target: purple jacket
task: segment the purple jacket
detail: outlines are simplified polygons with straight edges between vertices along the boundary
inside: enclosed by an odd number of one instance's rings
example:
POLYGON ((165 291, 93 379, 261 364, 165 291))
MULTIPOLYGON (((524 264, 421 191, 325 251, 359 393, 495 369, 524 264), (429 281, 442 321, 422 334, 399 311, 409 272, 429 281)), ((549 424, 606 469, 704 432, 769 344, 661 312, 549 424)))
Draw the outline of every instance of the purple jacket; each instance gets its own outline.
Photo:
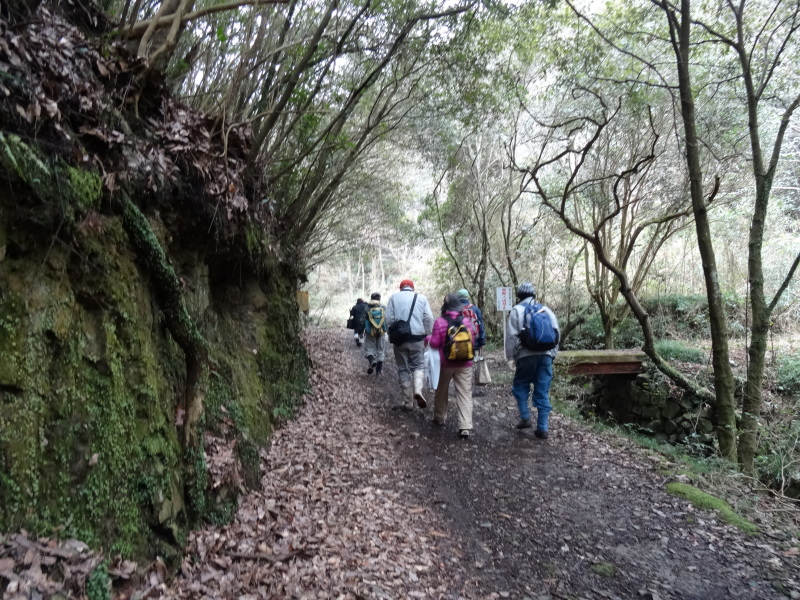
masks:
MULTIPOLYGON (((464 368, 473 366, 473 361, 450 361, 445 358, 444 353, 444 347, 447 340, 447 331, 449 324, 447 320, 443 317, 439 317, 434 321, 432 334, 426 338, 430 346, 439 349, 442 368, 464 368)), ((463 323, 469 332, 474 346, 475 328, 472 322, 469 318, 464 318, 463 323)), ((457 311, 448 311, 446 314, 452 319, 458 317, 461 313, 457 311)))

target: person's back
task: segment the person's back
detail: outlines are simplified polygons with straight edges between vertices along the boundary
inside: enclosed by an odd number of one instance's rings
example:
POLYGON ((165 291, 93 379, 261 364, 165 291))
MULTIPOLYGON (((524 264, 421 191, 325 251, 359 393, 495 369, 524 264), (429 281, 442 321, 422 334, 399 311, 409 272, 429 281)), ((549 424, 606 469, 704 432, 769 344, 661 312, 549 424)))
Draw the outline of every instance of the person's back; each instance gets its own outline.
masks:
POLYGON ((471 302, 468 290, 463 288, 456 292, 463 306, 462 313, 473 321, 475 328, 475 348, 480 349, 485 345, 486 337, 485 326, 481 309, 476 305, 471 302))
POLYGON ((381 297, 380 293, 376 292, 372 294, 365 312, 365 357, 369 364, 366 374, 371 374, 374 372, 379 376, 382 372, 385 351, 387 323, 386 322, 386 309, 381 303, 381 297))
POLYGON ((403 280, 400 285, 400 291, 393 294, 390 298, 386 308, 386 320, 387 328, 391 332, 392 326, 401 321, 408 321, 410 334, 401 344, 390 338, 394 346, 394 353, 398 371, 398 376, 404 399, 409 399, 411 409, 415 401, 420 408, 425 408, 427 403, 423 395, 424 367, 423 362, 424 350, 423 339, 432 332, 433 315, 427 299, 424 295, 415 292, 413 281, 403 280))
POLYGON ((515 370, 512 392, 517 402, 520 418, 517 429, 526 429, 533 426, 528 405, 531 387, 533 387, 532 401, 537 410, 536 437, 548 438, 550 405, 549 391, 553 375, 552 370, 552 363, 558 352, 558 341, 560 330, 557 318, 551 309, 537 303, 535 289, 530 282, 525 282, 519 286, 517 293, 518 302, 512 309, 509 315, 505 352, 510 367, 515 370), (528 346, 526 338, 529 330, 534 327, 531 321, 535 314, 547 320, 548 329, 553 333, 554 340, 540 348, 528 346))
POLYGON ((434 422, 440 425, 444 425, 447 414, 449 399, 449 387, 451 380, 455 387, 459 434, 466 438, 470 437, 473 428, 472 417, 473 408, 472 397, 472 377, 471 372, 476 326, 471 320, 463 315, 463 305, 458 295, 449 293, 444 300, 440 316, 434 323, 433 332, 428 341, 431 347, 439 350, 441 367, 435 396, 434 411, 434 422), (456 347, 456 337, 462 332, 464 340, 459 351, 456 347))
POLYGON ((353 324, 354 338, 357 346, 361 346, 364 334, 366 315, 369 306, 360 298, 358 298, 356 304, 350 309, 350 314, 353 319, 353 324))
POLYGON ((428 300, 424 295, 414 292, 413 288, 407 288, 393 294, 390 298, 386 308, 386 316, 387 328, 396 322, 401 320, 409 322, 412 337, 412 341, 420 341, 431 332, 433 321, 433 317, 428 300), (410 310, 414 304, 413 312, 410 310), (413 299, 416 294, 416 301, 413 299))

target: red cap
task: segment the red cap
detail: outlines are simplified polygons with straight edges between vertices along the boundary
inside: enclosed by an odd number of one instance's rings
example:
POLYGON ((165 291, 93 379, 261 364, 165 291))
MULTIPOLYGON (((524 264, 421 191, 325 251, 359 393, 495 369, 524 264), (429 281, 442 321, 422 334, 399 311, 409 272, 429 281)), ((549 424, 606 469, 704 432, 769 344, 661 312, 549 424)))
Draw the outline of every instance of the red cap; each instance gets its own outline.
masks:
POLYGON ((407 279, 400 281, 400 288, 401 290, 406 287, 410 287, 413 291, 414 287, 414 284, 412 280, 407 279))

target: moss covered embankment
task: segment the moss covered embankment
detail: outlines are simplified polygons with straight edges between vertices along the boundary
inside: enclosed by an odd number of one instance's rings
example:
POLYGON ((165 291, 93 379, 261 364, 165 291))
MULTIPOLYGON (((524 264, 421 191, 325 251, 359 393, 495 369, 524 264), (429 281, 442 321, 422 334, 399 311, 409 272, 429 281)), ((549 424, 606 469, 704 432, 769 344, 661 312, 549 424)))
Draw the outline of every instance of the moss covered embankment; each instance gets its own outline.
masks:
MULTIPOLYGON (((121 190, 113 195, 104 189, 97 171, 75 167, 16 136, 5 133, 0 141, 0 326, 0 529, 79 537, 96 547, 130 556, 177 556, 188 528, 204 520, 222 520, 231 513, 237 489, 212 488, 203 445, 206 433, 234 439, 244 481, 253 487, 258 484, 258 447, 269 438, 275 416, 286 415, 304 391, 306 358, 299 339, 298 313, 295 301, 296 276, 273 257, 252 247, 252 232, 245 228, 227 244, 201 243, 191 231, 179 231, 183 219, 178 208, 137 209, 149 240, 161 253, 148 257, 126 220, 121 190), (187 344, 178 335, 174 319, 180 319, 203 348, 194 374, 187 344), (188 443, 185 429, 188 419, 195 421, 198 444, 188 443), (170 315, 179 303, 185 314, 170 315), (197 400, 195 417, 186 414, 197 400)), ((169 206, 182 207, 180 195, 169 206)))

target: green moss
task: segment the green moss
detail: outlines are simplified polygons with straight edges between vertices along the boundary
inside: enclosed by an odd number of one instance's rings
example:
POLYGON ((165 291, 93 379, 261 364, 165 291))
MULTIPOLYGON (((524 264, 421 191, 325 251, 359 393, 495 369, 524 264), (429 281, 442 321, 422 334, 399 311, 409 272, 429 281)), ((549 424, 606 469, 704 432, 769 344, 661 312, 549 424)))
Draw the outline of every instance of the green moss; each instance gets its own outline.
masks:
MULTIPOLYGON (((171 371, 180 350, 163 342, 150 310, 149 295, 125 246, 106 241, 105 252, 91 253, 92 269, 60 273, 60 277, 41 277, 42 256, 34 253, 18 264, 22 280, 10 279, 6 263, 0 264, 0 278, 22 292, 6 292, 0 299, 4 314, 15 313, 24 342, 15 354, 15 376, 25 382, 23 387, 2 391, 0 419, 0 526, 5 531, 25 527, 35 533, 50 534, 55 527, 67 525, 65 533, 111 551, 134 556, 152 556, 163 539, 158 531, 172 531, 176 546, 189 523, 182 509, 181 450, 173 422, 176 372, 171 371), (88 307, 78 304, 76 297, 90 298, 88 307)), ((114 238, 113 222, 104 231, 114 238)), ((69 260, 54 263, 68 266, 69 260)), ((103 240, 103 231, 94 235, 103 240)))
POLYGON ((603 577, 610 578, 615 576, 617 569, 615 565, 608 563, 598 563, 591 565, 591 570, 595 573, 603 577))
POLYGON ((137 206, 127 198, 123 198, 123 226, 139 256, 145 263, 151 275, 155 280, 156 292, 160 298, 172 335, 187 354, 206 353, 206 343, 188 312, 183 296, 181 283, 163 249, 147 220, 137 206))
POLYGON ((17 135, 0 133, 0 165, 10 175, 23 181, 35 190, 38 196, 44 199, 52 197, 52 172, 42 155, 35 149, 24 142, 17 135))
POLYGON ((3 350, 0 354, 0 385, 19 387, 24 386, 23 367, 24 348, 26 336, 26 324, 24 320, 25 308, 23 300, 15 293, 8 291, 4 294, 0 291, 0 346, 3 350))
POLYGON ((84 212, 86 212, 97 207, 102 193, 102 181, 97 173, 75 168, 70 166, 66 166, 66 170, 69 178, 71 192, 74 199, 79 208, 84 212))
POLYGON ((729 504, 723 500, 700 490, 693 486, 678 482, 671 482, 666 485, 667 491, 673 495, 687 499, 697 508, 708 510, 715 510, 723 520, 735 526, 747 534, 754 535, 758 533, 758 529, 756 525, 735 512, 729 504))
MULTIPOLYGON (((0 166, 10 181, 20 181, 32 190, 31 198, 59 208, 52 213, 64 218, 62 224, 71 228, 90 210, 98 207, 103 188, 99 174, 93 171, 71 166, 59 158, 50 159, 35 147, 23 142, 17 135, 0 133, 0 166)), ((44 215, 45 220, 53 215, 44 215)))
MULTIPOLYGON (((185 348, 187 344, 206 347, 204 338, 212 338, 216 372, 200 385, 207 386, 207 416, 199 425, 233 435, 247 485, 259 485, 259 446, 267 441, 276 417, 290 416, 306 388, 307 359, 302 345, 291 274, 278 270, 264 233, 250 227, 248 261, 258 265, 264 306, 244 317, 228 303, 199 303, 194 315, 185 304, 166 304, 155 288, 178 300, 187 292, 139 209, 128 211, 126 228, 122 218, 97 214, 89 227, 72 227, 83 212, 101 210, 102 182, 96 174, 49 159, 14 136, 0 137, 0 178, 19 189, 27 185, 25 199, 35 207, 28 215, 49 213, 27 231, 0 222, 3 246, 9 240, 15 247, 14 257, 0 260, 0 490, 0 530, 28 529, 32 534, 75 536, 110 553, 138 557, 161 555, 177 562, 187 529, 198 520, 227 521, 236 509, 236 489, 210 495, 203 449, 183 450, 175 424, 176 404, 182 399, 186 378, 185 348), (173 318, 180 326, 179 343, 167 333, 163 323, 173 318), (52 245, 52 233, 64 223, 59 235, 70 243, 52 245), (160 279, 168 270, 166 288, 160 279)), ((97 592, 104 588, 101 569, 97 573, 97 592)), ((28 227, 33 216, 18 221, 28 227)))
POLYGON ((271 413, 275 419, 291 417, 300 399, 307 388, 307 375, 308 359, 300 340, 300 323, 297 317, 298 311, 294 294, 289 290, 276 290, 267 295, 267 302, 270 312, 264 323, 258 357, 259 372, 266 385, 271 404, 271 413))

